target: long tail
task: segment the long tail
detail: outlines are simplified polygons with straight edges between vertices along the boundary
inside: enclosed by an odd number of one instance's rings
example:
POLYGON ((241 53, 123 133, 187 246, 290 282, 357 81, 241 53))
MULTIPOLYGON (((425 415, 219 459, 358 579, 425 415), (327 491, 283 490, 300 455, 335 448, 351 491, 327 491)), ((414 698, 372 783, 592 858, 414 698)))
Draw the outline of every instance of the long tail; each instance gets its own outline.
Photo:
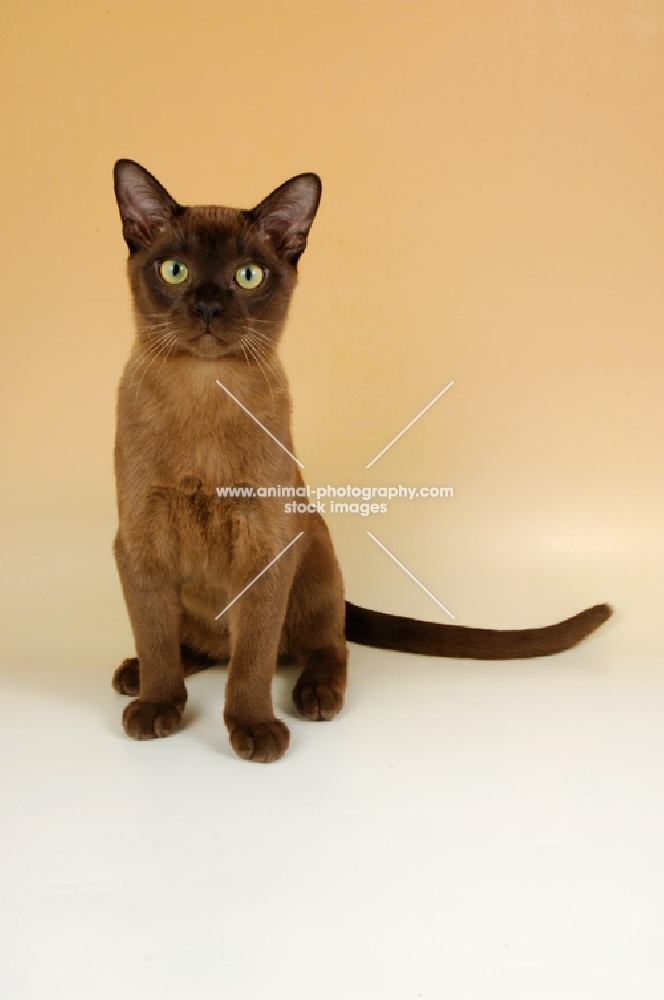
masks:
POLYGON ((346 602, 346 637, 349 641, 378 648, 434 656, 491 660, 539 657, 555 654, 573 647, 605 622, 612 615, 612 608, 607 604, 595 605, 562 622, 539 628, 507 631, 473 628, 415 620, 362 608, 346 602))

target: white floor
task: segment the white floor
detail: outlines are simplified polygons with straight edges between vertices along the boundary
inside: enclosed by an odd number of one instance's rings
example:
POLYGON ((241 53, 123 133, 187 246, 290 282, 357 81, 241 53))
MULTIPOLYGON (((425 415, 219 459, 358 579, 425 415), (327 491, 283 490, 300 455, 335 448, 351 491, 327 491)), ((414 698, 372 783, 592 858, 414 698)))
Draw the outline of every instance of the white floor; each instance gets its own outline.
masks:
POLYGON ((276 704, 291 726, 292 746, 284 760, 265 767, 234 758, 221 721, 224 671, 192 677, 186 729, 169 740, 133 744, 120 730, 122 699, 110 690, 110 663, 85 672, 55 656, 52 662, 9 664, 2 685, 2 914, 0 918, 0 996, 5 1000, 301 1000, 441 998, 448 1000, 615 1000, 664 996, 663 738, 664 672, 654 654, 628 659, 633 640, 619 617, 573 653, 538 662, 480 664, 420 659, 352 647, 352 681, 346 711, 333 723, 311 724, 291 716, 292 670, 275 679, 276 704))
MULTIPOLYGON (((125 700, 110 689, 111 670, 132 647, 110 551, 114 513, 91 503, 62 514, 48 496, 3 523, 0 659, 0 1000, 452 1000, 652 1000, 664 996, 664 673, 656 547, 651 565, 618 563, 589 592, 615 601, 617 612, 601 631, 571 652, 545 660, 486 664, 405 656, 352 647, 348 706, 334 722, 313 724, 292 716, 292 669, 274 679, 276 708, 292 728, 291 750, 271 766, 246 763, 232 755, 222 723, 224 670, 191 677, 185 729, 170 739, 137 744, 124 736, 119 719, 125 700)), ((361 573, 351 566, 354 600, 369 599, 361 573)), ((533 611, 515 608, 520 624, 538 620, 533 611)), ((400 608, 409 590, 393 597, 400 608)))

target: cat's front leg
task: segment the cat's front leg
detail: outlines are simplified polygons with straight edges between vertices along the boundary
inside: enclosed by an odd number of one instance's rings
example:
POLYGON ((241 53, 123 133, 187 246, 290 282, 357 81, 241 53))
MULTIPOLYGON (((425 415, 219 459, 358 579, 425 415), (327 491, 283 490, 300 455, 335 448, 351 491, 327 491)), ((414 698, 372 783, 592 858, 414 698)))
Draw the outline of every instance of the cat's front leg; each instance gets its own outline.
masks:
POLYGON ((275 669, 280 635, 285 615, 292 576, 292 561, 289 553, 284 559, 284 565, 277 563, 242 596, 228 611, 231 640, 231 646, 224 717, 233 749, 242 758, 259 762, 272 762, 281 757, 288 748, 290 735, 287 726, 274 715, 271 692, 271 684, 275 669))
POLYGON ((131 558, 119 536, 115 546, 116 560, 135 641, 138 661, 140 665, 138 697, 125 708, 123 715, 123 726, 129 736, 141 740, 167 736, 179 728, 187 696, 180 652, 180 623, 182 612, 178 584, 165 573, 147 572, 136 558, 131 558))

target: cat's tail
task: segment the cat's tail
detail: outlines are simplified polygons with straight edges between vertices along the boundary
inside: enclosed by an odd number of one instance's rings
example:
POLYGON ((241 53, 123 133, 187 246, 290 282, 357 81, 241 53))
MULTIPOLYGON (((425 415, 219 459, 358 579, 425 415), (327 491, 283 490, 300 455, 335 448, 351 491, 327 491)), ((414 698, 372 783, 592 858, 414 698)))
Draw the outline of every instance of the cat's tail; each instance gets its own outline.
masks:
POLYGON ((349 641, 378 648, 433 656, 495 660, 538 657, 552 655, 571 648, 603 624, 612 615, 612 608, 607 604, 595 605, 561 622, 539 628, 506 631, 475 628, 421 621, 362 608, 346 601, 346 637, 349 641))

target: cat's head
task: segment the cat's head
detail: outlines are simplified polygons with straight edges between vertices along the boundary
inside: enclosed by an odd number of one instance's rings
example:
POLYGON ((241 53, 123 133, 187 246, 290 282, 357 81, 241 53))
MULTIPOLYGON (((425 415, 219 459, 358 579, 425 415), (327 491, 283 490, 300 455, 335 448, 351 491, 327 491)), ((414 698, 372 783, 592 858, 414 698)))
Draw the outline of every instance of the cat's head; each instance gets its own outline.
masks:
POLYGON ((314 173, 301 174, 285 182, 251 211, 219 207, 185 207, 178 204, 152 175, 133 160, 121 159, 115 165, 115 191, 123 226, 123 234, 130 250, 129 271, 139 337, 147 341, 163 341, 172 351, 213 359, 271 352, 281 332, 296 279, 296 264, 306 245, 308 232, 317 210, 321 192, 321 181, 314 173))

